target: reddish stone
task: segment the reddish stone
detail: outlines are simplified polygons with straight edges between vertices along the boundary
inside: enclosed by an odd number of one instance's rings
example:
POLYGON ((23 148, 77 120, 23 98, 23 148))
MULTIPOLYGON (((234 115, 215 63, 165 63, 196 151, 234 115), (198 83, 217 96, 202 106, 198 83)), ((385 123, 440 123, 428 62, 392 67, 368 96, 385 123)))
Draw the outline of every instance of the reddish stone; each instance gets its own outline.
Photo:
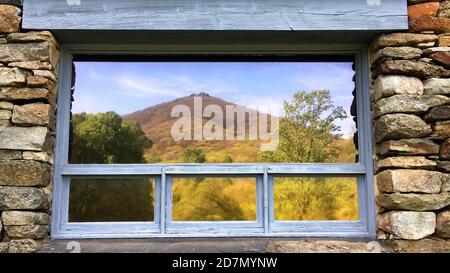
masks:
POLYGON ((438 52, 431 55, 434 60, 440 64, 449 68, 450 68, 450 52, 438 52))
POLYGON ((20 27, 21 17, 19 16, 20 12, 19 8, 8 5, 1 5, 0 3, 0 33, 11 33, 20 31, 20 27))
POLYGON ((445 160, 449 160, 450 158, 450 139, 447 139, 441 144, 439 156, 440 156, 440 159, 445 160))
POLYGON ((408 6, 408 16, 411 18, 427 16, 436 16, 440 6, 439 2, 430 2, 428 3, 422 3, 408 6))
POLYGON ((449 33, 450 31, 450 18, 440 18, 428 16, 424 16, 422 17, 410 18, 409 23, 409 28, 411 32, 432 31, 433 31, 439 34, 442 33, 449 33))

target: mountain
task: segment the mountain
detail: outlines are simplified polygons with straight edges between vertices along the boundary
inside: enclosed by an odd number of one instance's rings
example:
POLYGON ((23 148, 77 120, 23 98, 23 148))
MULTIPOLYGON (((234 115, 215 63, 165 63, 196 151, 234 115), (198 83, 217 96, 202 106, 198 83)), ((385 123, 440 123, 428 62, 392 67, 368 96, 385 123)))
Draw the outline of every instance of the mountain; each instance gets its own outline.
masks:
MULTIPOLYGON (((142 129, 153 144, 152 148, 146 151, 146 157, 148 161, 152 163, 163 162, 181 162, 183 150, 188 147, 192 148, 201 149, 206 155, 207 162, 223 162, 226 156, 231 157, 234 162, 255 162, 259 152, 260 142, 256 140, 248 141, 230 141, 226 140, 200 141, 190 141, 184 140, 175 142, 171 136, 171 128, 173 124, 178 118, 171 118, 171 110, 178 105, 186 105, 191 111, 192 117, 194 112, 194 98, 199 96, 202 100, 202 111, 209 105, 217 105, 223 110, 225 120, 225 110, 227 105, 237 105, 235 104, 202 92, 152 106, 123 116, 124 120, 130 120, 137 121, 140 125, 142 129)), ((207 122, 211 118, 203 118, 203 124, 207 122)), ((248 128, 248 116, 246 116, 246 128, 248 128)))

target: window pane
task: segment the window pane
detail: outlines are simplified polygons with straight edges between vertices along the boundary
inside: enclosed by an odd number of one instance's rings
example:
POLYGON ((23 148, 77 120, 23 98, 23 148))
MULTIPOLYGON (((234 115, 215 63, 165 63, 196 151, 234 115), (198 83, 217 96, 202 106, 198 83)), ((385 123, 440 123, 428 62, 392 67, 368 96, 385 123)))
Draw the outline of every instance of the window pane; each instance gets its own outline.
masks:
POLYGON ((256 221, 256 178, 173 178, 172 194, 173 198, 172 217, 173 221, 256 221))
POLYGON ((71 179, 70 185, 69 206, 69 222, 92 222, 115 221, 154 221, 154 197, 155 181, 151 178, 114 178, 82 179, 71 179))
POLYGON ((243 61, 233 56, 213 61, 198 60, 180 61, 150 61, 134 62, 76 61, 72 110, 70 150, 69 163, 244 163, 267 162, 279 163, 304 162, 344 162, 351 163, 357 161, 356 128, 354 117, 356 113, 353 58, 349 56, 314 62, 313 57, 303 62, 300 57, 262 56, 249 56, 243 61))
POLYGON ((358 208, 357 177, 334 177, 330 178, 322 177, 276 177, 274 180, 274 212, 275 220, 359 220, 358 208))

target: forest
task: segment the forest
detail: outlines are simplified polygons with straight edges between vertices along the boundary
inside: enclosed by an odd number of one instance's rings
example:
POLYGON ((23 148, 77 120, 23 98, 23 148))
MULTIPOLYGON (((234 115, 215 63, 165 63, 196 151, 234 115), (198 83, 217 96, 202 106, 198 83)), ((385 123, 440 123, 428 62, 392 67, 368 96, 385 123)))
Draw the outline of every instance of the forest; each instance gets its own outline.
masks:
MULTIPOLYGON (((114 112, 109 112, 93 114, 79 113, 73 115, 71 125, 71 137, 69 162, 82 164, 149 163, 177 162, 182 163, 222 163, 261 162, 286 163, 354 162, 357 152, 352 140, 343 138, 335 121, 347 118, 344 108, 335 105, 328 90, 316 90, 309 92, 296 92, 290 101, 285 101, 283 106, 285 114, 280 119, 280 140, 277 150, 260 152, 258 143, 250 141, 197 141, 176 143, 172 141, 155 139, 135 120, 126 119, 114 112), (172 158, 163 158, 168 154, 172 154, 172 158)), ((172 221, 255 221, 257 212, 256 194, 256 177, 175 177, 173 181, 172 194, 172 221)), ((112 221, 154 221, 154 198, 155 180, 147 177, 116 178, 73 179, 70 186, 69 221, 73 222, 112 221)), ((304 176, 306 177, 275 177, 273 185, 274 193, 274 220, 355 220, 359 218, 358 212, 357 181, 356 177, 304 176)))

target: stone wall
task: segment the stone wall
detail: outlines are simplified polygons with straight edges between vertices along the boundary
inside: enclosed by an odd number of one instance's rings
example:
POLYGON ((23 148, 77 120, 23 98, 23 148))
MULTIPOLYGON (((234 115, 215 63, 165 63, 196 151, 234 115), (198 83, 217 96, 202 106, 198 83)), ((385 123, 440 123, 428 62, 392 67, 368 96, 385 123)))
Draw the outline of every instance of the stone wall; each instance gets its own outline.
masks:
POLYGON ((41 242, 49 236, 51 192, 55 121, 57 68, 59 55, 57 43, 50 32, 26 32, 21 30, 21 12, 20 1, 9 1, 0 1, 0 215, 0 252, 32 252, 36 250, 41 242))
POLYGON ((400 251, 417 249, 414 245, 420 245, 421 251, 432 251, 437 242, 447 244, 450 252, 450 226, 450 7, 450 1, 428 1, 408 0, 408 7, 410 28, 409 33, 393 33, 379 36, 371 45, 371 68, 373 81, 371 88, 374 138, 376 159, 376 177, 378 213, 377 220, 378 230, 378 238, 392 244, 400 251))

